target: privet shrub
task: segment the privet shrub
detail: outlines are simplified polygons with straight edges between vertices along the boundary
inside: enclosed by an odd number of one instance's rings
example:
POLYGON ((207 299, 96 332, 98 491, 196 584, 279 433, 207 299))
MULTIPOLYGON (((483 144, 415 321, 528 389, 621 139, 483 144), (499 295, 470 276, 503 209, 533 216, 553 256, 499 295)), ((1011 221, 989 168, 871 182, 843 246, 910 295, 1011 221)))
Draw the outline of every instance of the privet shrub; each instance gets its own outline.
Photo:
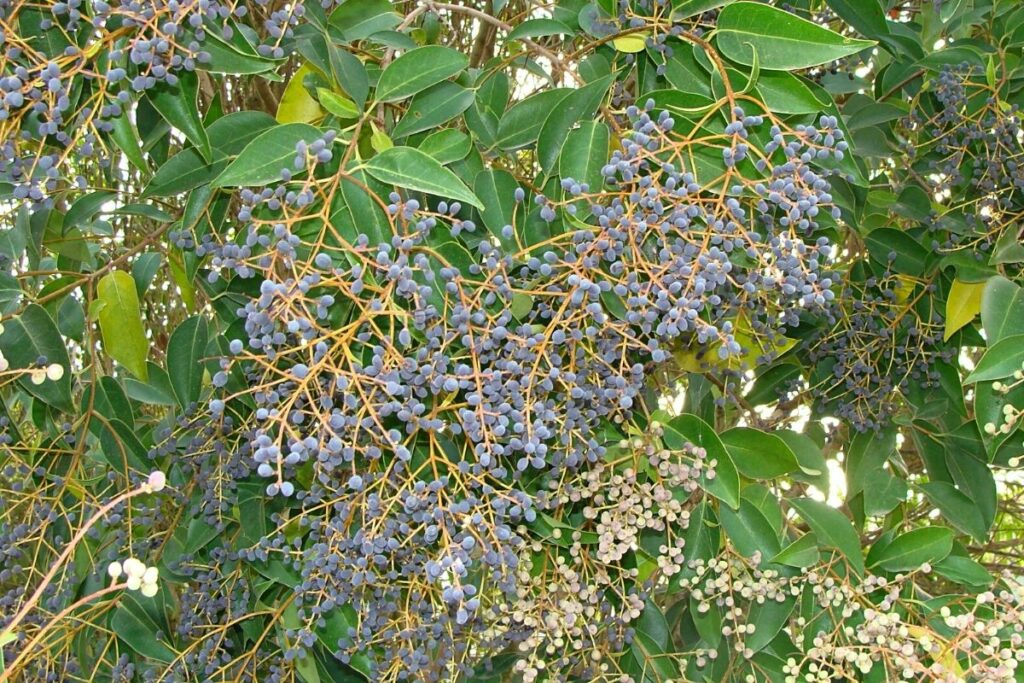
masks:
POLYGON ((48 0, 0 3, 0 312, 0 645, 0 681, 467 681, 1015 681, 1024 653, 1017 465, 1024 450, 1024 295, 1021 291, 1023 8, 1016 0, 794 0, 790 3, 717 0, 404 1, 48 0))

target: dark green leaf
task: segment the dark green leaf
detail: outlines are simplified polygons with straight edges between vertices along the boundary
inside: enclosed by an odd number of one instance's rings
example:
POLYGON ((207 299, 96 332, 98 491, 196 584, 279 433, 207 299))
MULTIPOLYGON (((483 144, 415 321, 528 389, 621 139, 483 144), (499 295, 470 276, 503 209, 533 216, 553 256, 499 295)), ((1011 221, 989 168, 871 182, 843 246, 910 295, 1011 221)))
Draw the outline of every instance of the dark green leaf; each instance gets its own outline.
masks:
POLYGON ((181 323, 170 336, 167 351, 167 373, 179 404, 184 410, 192 403, 198 400, 201 389, 204 369, 203 360, 209 336, 207 320, 201 316, 194 316, 181 323))
POLYGON ((62 378, 56 381, 48 380, 36 385, 26 376, 19 377, 19 384, 30 393, 46 403, 62 411, 69 412, 73 410, 71 395, 71 366, 66 347, 56 326, 47 311, 37 304, 30 304, 21 314, 3 323, 3 332, 0 336, 0 350, 9 362, 11 369, 21 369, 38 368, 37 359, 43 355, 49 364, 56 363, 65 368, 62 378))
POLYGON ((790 500, 790 503, 814 532, 819 542, 835 548, 842 552, 851 566, 858 575, 864 575, 864 561, 861 551, 860 539, 851 522, 842 512, 824 503, 807 498, 790 500))
POLYGON ((170 125, 182 132, 185 136, 199 151, 206 161, 212 161, 212 151, 207 133, 202 122, 197 106, 198 78, 193 72, 180 71, 178 84, 171 86, 161 82, 147 93, 153 106, 170 125))

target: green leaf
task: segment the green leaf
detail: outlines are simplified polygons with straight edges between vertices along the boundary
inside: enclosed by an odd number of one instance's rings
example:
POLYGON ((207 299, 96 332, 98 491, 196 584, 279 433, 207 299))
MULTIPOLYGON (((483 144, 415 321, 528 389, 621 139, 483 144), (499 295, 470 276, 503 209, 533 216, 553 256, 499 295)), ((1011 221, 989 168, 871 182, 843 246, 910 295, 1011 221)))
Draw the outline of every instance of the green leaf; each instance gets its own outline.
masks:
POLYGON ((167 349, 167 373, 176 398, 181 409, 187 409, 190 404, 198 400, 201 391, 204 368, 203 361, 209 336, 207 320, 201 316, 194 316, 183 321, 170 336, 167 349))
MULTIPOLYGON (((161 631, 165 636, 170 632, 165 625, 161 625, 154 617, 151 611, 140 604, 138 600, 150 600, 143 597, 136 598, 134 593, 126 591, 121 595, 119 603, 112 613, 110 621, 111 630, 134 651, 144 657, 166 663, 174 662, 177 654, 162 641, 156 639, 156 633, 161 631)), ((167 588, 160 588, 162 592, 167 588)))
POLYGON ((328 42, 328 54, 331 70, 335 81, 361 110, 365 104, 369 89, 369 83, 366 69, 362 62, 352 54, 328 42))
POLYGON ((609 149, 611 138, 611 131, 607 124, 597 121, 582 122, 577 129, 570 131, 560 154, 558 168, 559 177, 572 178, 578 182, 588 184, 590 192, 598 192, 605 182, 601 172, 609 157, 609 149))
POLYGON ((735 427, 724 432, 719 436, 731 456, 739 472, 744 476, 754 479, 772 479, 799 469, 800 465, 792 449, 778 436, 747 427, 735 427))
POLYGON ((702 483, 706 491, 734 509, 738 509, 740 504, 740 478, 735 466, 726 448, 711 426, 695 415, 685 414, 674 418, 664 425, 663 441, 667 447, 673 450, 681 450, 687 442, 705 449, 707 453, 706 462, 715 461, 715 476, 711 478, 704 477, 702 483))
POLYGON ((98 282, 96 302, 98 306, 99 325, 101 330, 104 348, 109 356, 120 363, 139 379, 145 382, 148 378, 146 363, 149 347, 142 318, 136 283, 132 276, 122 271, 111 271, 98 282))
POLYGON ((981 310, 982 304, 982 295, 986 287, 985 283, 966 283, 958 279, 954 279, 946 301, 944 341, 948 341, 950 337, 963 327, 970 323, 981 310))
POLYGON ((935 572, 946 578, 966 586, 977 587, 984 587, 989 585, 994 581, 994 577, 979 563, 968 557, 951 555, 933 565, 935 572))
POLYGON ((1013 282, 1002 276, 996 276, 988 280, 983 291, 981 305, 981 319, 987 342, 990 347, 1008 336, 1024 335, 1024 290, 1013 282))
POLYGON ((25 369, 38 367, 37 360, 40 356, 45 356, 49 364, 56 363, 62 366, 65 372, 61 380, 53 381, 48 379, 39 385, 33 384, 27 376, 19 377, 19 384, 36 398, 64 412, 71 412, 73 408, 71 396, 71 367, 67 349, 56 326, 46 309, 36 304, 30 304, 20 315, 5 321, 0 339, 0 350, 9 362, 11 369, 25 369))
POLYGON ((995 380, 1010 377, 1015 372, 1024 368, 1024 335, 1016 335, 1003 338, 988 349, 979 361, 974 371, 969 374, 964 380, 965 384, 988 380, 995 380))
POLYGON ((445 129, 430 134, 419 146, 420 150, 436 159, 442 165, 463 159, 469 154, 472 143, 468 135, 461 131, 454 129, 445 129))
POLYGON ((711 10, 726 4, 729 0, 672 0, 672 10, 671 15, 672 21, 676 22, 711 10))
POLYGON ((754 632, 745 639, 745 646, 755 652, 762 650, 770 644, 783 628, 791 616, 796 605, 796 599, 792 596, 786 596, 783 600, 767 598, 762 602, 755 602, 751 607, 746 619, 747 624, 754 627, 754 632))
POLYGON ((860 539, 850 520, 840 511, 824 503, 807 498, 800 498, 789 501, 815 534, 819 542, 840 550, 858 576, 864 574, 864 561, 861 551, 860 539))
POLYGON ((94 415, 93 420, 100 443, 102 456, 116 471, 126 473, 130 469, 141 472, 145 472, 152 467, 148 459, 147 450, 142 444, 131 427, 121 420, 117 419, 98 420, 94 415))
POLYGON ((918 569, 925 563, 935 563, 945 558, 952 550, 954 533, 949 529, 937 526, 930 526, 912 530, 899 536, 877 553, 869 553, 868 560, 871 566, 876 566, 887 571, 898 572, 918 569))
POLYGON ((806 533, 791 543, 774 556, 770 558, 770 562, 800 568, 809 567, 819 562, 820 554, 818 547, 817 538, 814 533, 806 533))
POLYGON ((432 157, 415 148, 409 147, 393 147, 374 156, 363 165, 367 173, 384 183, 390 184, 403 188, 454 199, 481 209, 483 208, 481 202, 457 176, 432 157))
POLYGON ((968 534, 979 542, 984 542, 988 535, 988 526, 983 519, 981 513, 973 501, 951 484, 939 481, 932 481, 917 486, 940 511, 945 519, 953 526, 963 532, 968 534))
POLYGON ((478 173, 474 181, 474 192, 483 204, 480 214, 486 228, 501 244, 506 253, 515 253, 518 249, 514 235, 510 237, 503 237, 502 230, 506 225, 514 225, 513 217, 516 207, 514 193, 519 184, 509 172, 502 170, 486 169, 478 173))
POLYGON ((131 265, 131 274, 132 278, 135 282, 135 290, 140 298, 156 277, 163 258, 159 253, 153 252, 147 252, 139 255, 131 265))
POLYGON ((505 37, 505 41, 519 40, 558 34, 565 35, 572 35, 574 31, 562 22, 551 19, 543 18, 537 18, 524 21, 515 26, 505 37))
POLYGON ((882 5, 876 0, 827 0, 828 6, 851 26, 863 35, 872 38, 882 38, 889 36, 889 29, 882 5))
POLYGON ((359 0, 355 2, 348 2, 344 3, 330 15, 329 22, 331 26, 340 29, 346 40, 350 42, 361 40, 379 32, 392 29, 399 25, 401 18, 394 10, 391 3, 387 0, 359 0))
POLYGON ((474 101, 476 93, 451 82, 442 82, 416 95, 411 102, 405 115, 392 130, 392 137, 403 137, 438 127, 463 113, 474 101))
POLYGON ((207 162, 212 161, 212 152, 208 136, 201 119, 197 106, 198 78, 194 72, 181 71, 177 85, 171 86, 162 82, 146 93, 153 106, 170 125, 182 132, 185 136, 199 151, 207 162))
POLYGON ((320 104, 330 113, 342 119, 350 119, 359 117, 359 111, 354 102, 325 88, 317 88, 317 93, 320 104))
POLYGON ((149 168, 142 151, 142 145, 135 127, 130 118, 127 114, 123 114, 111 121, 112 127, 110 134, 111 138, 129 161, 136 169, 145 173, 149 173, 149 168))
POLYGON ((381 194, 387 192, 382 189, 378 193, 373 186, 377 183, 363 171, 349 169, 349 176, 342 178, 339 192, 335 194, 331 208, 330 223, 338 227, 339 233, 353 246, 361 233, 365 234, 371 245, 389 243, 394 230, 382 206, 367 191, 375 192, 379 200, 381 194))
POLYGON ((547 172, 553 170, 568 135, 578 122, 592 117, 604 98, 613 77, 610 75, 586 85, 574 91, 555 105, 547 115, 539 132, 537 142, 538 161, 547 172))
POLYGON ((553 108, 573 92, 567 87, 539 92, 515 104, 506 111, 499 122, 497 134, 496 146, 505 150, 514 150, 528 145, 536 140, 547 116, 553 108))
POLYGON ((727 507, 720 508, 719 515, 721 524, 730 542, 742 556, 751 557, 758 552, 763 560, 777 555, 781 548, 777 532, 763 512, 749 500, 742 499, 738 510, 734 511, 727 507))
POLYGON ((293 161, 297 153, 296 146, 299 141, 309 143, 321 137, 321 132, 315 127, 302 123, 292 123, 273 127, 260 134, 247 145, 213 182, 216 187, 261 186, 280 180, 282 169, 294 170, 293 161))
POLYGON ((727 58, 744 65, 753 65, 756 61, 761 69, 789 71, 820 65, 851 55, 873 46, 875 42, 844 37, 818 24, 806 20, 772 6, 754 2, 742 1, 731 3, 721 10, 715 35, 718 47, 727 58))
POLYGON ((146 188, 143 196, 171 196, 190 191, 215 179, 227 164, 222 161, 208 165, 196 149, 190 148, 181 151, 165 162, 157 171, 146 188))
POLYGON ((210 56, 209 61, 197 63, 197 68, 212 73, 235 75, 259 74, 274 70, 280 63, 280 60, 273 60, 265 58, 246 52, 233 45, 223 41, 211 32, 207 31, 205 38, 202 42, 203 48, 210 56))
POLYGON ((790 114, 815 113, 824 111, 833 103, 829 102, 821 102, 816 95, 805 83, 802 79, 795 75, 784 71, 762 71, 758 77, 755 86, 766 108, 773 113, 786 113, 790 114))
POLYGON ((468 57, 455 49, 437 45, 428 45, 411 50, 398 58, 383 71, 377 85, 376 98, 382 102, 393 102, 398 101, 424 90, 461 72, 469 63, 468 57))
POLYGON ((921 276, 927 272, 928 258, 928 252, 917 240, 902 231, 891 228, 878 228, 870 232, 865 239, 869 254, 880 264, 884 266, 891 265, 897 272, 914 276, 921 276))

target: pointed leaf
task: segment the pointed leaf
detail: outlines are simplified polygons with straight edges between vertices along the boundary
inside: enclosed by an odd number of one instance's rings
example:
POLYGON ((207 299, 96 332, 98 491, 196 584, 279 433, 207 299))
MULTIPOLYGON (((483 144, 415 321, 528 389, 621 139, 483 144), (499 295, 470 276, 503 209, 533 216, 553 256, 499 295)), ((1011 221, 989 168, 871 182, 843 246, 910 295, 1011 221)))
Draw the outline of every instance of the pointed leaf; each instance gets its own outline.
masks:
POLYGON ((875 42, 845 37, 817 24, 769 5, 754 2, 742 1, 729 4, 719 14, 716 34, 717 44, 722 53, 731 60, 748 66, 757 63, 761 69, 790 71, 824 64, 856 53, 873 46, 875 42))

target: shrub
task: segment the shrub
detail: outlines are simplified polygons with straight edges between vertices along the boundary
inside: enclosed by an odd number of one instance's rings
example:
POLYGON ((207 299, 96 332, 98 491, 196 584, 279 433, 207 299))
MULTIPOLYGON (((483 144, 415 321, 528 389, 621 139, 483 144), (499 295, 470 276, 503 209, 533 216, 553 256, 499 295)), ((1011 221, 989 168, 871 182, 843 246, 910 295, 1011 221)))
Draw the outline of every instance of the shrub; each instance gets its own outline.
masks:
POLYGON ((0 4, 0 216, 0 540, 0 681, 646 681, 1015 680, 1024 653, 1017 539, 1024 324, 1020 102, 1024 9, 1011 0, 976 2, 665 0, 452 3, 363 0, 279 3, 71 1, 0 4))

